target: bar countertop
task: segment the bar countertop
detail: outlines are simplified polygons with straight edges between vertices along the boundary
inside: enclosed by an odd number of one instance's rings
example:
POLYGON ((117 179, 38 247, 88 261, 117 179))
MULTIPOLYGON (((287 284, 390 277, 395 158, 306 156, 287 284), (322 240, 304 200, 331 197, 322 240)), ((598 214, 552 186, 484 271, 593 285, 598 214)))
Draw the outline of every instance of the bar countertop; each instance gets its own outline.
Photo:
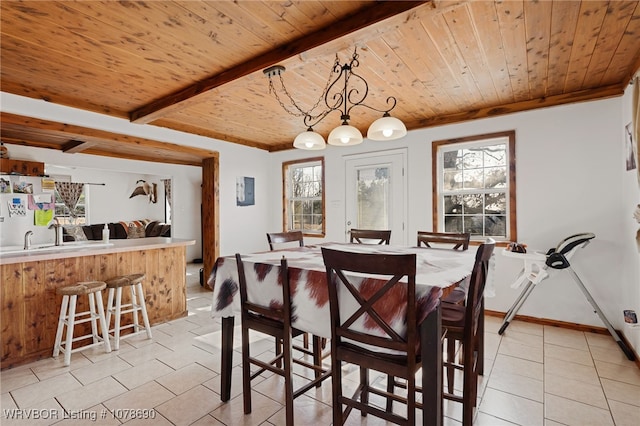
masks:
POLYGON ((0 252, 0 265, 4 265, 64 258, 90 256, 135 251, 194 245, 196 240, 161 237, 145 237, 147 238, 127 239, 111 239, 108 244, 101 241, 90 241, 78 243, 63 243, 61 247, 52 245, 45 247, 35 248, 28 250, 17 250, 4 253, 0 252))

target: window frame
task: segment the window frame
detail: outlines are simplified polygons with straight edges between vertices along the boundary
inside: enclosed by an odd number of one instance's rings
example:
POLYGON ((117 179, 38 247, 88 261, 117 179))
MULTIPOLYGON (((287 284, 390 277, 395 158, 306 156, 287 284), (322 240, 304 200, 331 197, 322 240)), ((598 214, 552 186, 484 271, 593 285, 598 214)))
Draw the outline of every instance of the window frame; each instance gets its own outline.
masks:
POLYGON ((290 180, 290 170, 295 167, 302 166, 320 165, 322 170, 320 183, 322 187, 321 196, 322 214, 322 224, 320 232, 312 232, 301 230, 305 237, 316 237, 320 238, 325 237, 326 233, 325 184, 325 168, 324 157, 315 157, 289 161, 282 163, 282 191, 283 213, 282 228, 284 232, 294 231, 298 229, 290 229, 289 224, 289 219, 290 215, 289 208, 289 196, 291 183, 290 180))
MULTIPOLYGON (((491 144, 490 139, 503 138, 507 138, 508 162, 507 170, 509 174, 508 181, 507 235, 504 240, 496 240, 497 245, 502 246, 507 244, 512 241, 517 241, 516 175, 515 129, 508 131, 484 134, 451 139, 440 140, 432 142, 432 224, 434 232, 443 232, 444 228, 444 222, 441 218, 441 211, 442 207, 440 202, 441 194, 442 165, 440 152, 441 148, 449 145, 462 144, 476 145, 484 140, 487 140, 487 145, 491 144)), ((483 236, 472 236, 472 243, 480 243, 486 238, 483 236)))

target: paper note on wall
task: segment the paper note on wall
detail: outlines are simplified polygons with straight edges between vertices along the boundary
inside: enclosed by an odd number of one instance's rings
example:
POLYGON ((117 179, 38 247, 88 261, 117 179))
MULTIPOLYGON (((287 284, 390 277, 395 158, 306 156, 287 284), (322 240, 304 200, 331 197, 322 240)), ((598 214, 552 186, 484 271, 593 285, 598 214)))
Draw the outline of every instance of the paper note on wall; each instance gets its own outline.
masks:
POLYGON ((38 210, 55 210, 55 205, 53 202, 52 193, 42 193, 40 194, 28 194, 28 209, 37 211, 38 210))
POLYGON ((48 191, 53 192, 55 189, 55 180, 52 178, 43 177, 41 181, 42 190, 44 191, 48 191))
POLYGON ((46 226, 50 223, 53 218, 53 216, 54 210, 35 210, 34 213, 34 225, 37 226, 46 226))
POLYGON ((17 216, 26 216, 26 208, 25 204, 21 198, 14 198, 8 202, 7 200, 9 215, 10 217, 17 216))

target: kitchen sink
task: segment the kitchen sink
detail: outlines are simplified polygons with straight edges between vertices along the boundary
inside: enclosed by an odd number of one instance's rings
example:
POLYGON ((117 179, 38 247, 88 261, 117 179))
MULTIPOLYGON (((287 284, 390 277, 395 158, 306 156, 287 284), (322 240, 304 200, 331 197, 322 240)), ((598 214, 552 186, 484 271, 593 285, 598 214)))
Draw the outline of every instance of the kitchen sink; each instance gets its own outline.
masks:
POLYGON ((101 241, 85 241, 81 242, 72 242, 64 243, 60 246, 56 246, 52 243, 44 244, 33 244, 29 249, 25 250, 23 246, 0 246, 0 255, 17 254, 23 253, 24 254, 32 253, 53 252, 63 250, 80 250, 90 248, 96 248, 113 246, 113 243, 104 243, 101 241))

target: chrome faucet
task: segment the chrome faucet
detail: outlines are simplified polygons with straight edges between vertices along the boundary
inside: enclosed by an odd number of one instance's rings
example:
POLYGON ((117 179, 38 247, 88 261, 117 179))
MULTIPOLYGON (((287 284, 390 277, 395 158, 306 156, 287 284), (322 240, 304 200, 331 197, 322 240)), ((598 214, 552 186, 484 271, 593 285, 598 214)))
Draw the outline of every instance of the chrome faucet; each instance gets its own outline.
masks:
POLYGON ((29 250, 31 246, 31 236, 33 235, 33 231, 30 230, 26 232, 24 238, 24 250, 29 250))
POLYGON ((61 240, 62 238, 61 225, 58 218, 54 217, 52 222, 49 226, 48 229, 54 229, 55 235, 55 246, 60 246, 62 242, 61 240))

